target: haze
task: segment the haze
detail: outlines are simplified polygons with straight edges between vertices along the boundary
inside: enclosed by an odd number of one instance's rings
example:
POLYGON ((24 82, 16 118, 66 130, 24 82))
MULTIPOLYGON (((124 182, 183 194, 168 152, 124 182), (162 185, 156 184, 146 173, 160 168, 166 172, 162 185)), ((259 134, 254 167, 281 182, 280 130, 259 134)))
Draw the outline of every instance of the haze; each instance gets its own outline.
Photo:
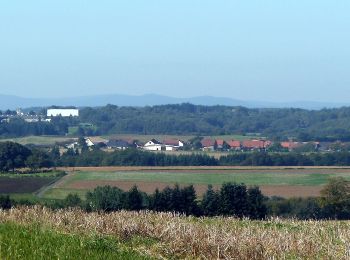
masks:
POLYGON ((73 1, 61 0, 57 1, 1 1, 0 6, 0 93, 27 97, 63 97, 114 93, 119 94, 140 95, 150 93, 179 97, 188 97, 202 95, 220 96, 246 100, 259 100, 281 102, 304 100, 316 101, 345 102, 349 100, 350 20, 350 1, 301 1, 202 1, 73 1))

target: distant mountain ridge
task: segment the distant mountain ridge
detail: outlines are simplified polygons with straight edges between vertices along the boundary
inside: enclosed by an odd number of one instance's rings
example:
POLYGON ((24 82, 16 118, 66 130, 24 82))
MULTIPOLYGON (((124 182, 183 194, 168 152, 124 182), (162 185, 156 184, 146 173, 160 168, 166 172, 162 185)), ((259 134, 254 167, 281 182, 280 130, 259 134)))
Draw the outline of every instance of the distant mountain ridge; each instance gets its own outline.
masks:
POLYGON ((57 98, 28 98, 11 95, 0 95, 0 109, 3 110, 10 109, 36 107, 45 107, 54 105, 61 106, 94 107, 99 106, 103 106, 110 104, 121 106, 149 106, 169 104, 190 103, 197 105, 206 105, 210 106, 215 105, 238 106, 242 106, 250 108, 284 108, 289 107, 309 109, 336 108, 350 105, 350 103, 321 102, 307 101, 283 102, 246 101, 224 97, 202 96, 187 98, 180 98, 165 96, 154 94, 149 94, 137 96, 116 94, 108 95, 84 96, 77 97, 57 98))

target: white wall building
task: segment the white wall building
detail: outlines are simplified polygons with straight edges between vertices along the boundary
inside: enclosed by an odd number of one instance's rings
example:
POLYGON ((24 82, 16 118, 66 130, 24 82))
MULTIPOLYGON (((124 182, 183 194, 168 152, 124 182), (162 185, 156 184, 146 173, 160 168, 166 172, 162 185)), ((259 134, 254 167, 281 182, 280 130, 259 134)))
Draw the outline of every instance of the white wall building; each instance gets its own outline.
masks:
POLYGON ((162 144, 156 140, 155 139, 151 139, 153 140, 148 141, 143 147, 144 150, 153 151, 161 151, 162 149, 162 144))
POLYGON ((47 117, 51 117, 51 116, 55 117, 61 115, 63 117, 75 116, 79 116, 79 110, 77 109, 48 109, 47 112, 47 117))

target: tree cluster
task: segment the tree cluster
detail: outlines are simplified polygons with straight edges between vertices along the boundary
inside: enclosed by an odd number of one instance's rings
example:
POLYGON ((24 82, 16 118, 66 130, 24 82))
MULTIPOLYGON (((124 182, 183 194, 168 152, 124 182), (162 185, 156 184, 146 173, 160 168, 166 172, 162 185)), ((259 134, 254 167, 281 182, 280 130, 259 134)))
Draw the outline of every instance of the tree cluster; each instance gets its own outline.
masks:
POLYGON ((175 212, 188 215, 201 216, 214 216, 221 215, 241 217, 248 217, 254 219, 261 219, 265 218, 267 211, 264 200, 265 200, 258 187, 247 188, 244 184, 225 183, 219 191, 214 191, 210 185, 202 201, 197 200, 196 192, 192 184, 181 188, 178 184, 173 187, 167 187, 160 191, 157 189, 153 194, 149 195, 138 190, 136 186, 132 187, 128 192, 124 192, 118 188, 108 186, 98 187, 93 191, 87 193, 86 198, 87 209, 97 211, 112 211, 124 209, 131 210, 136 210, 147 209, 162 212, 175 212))

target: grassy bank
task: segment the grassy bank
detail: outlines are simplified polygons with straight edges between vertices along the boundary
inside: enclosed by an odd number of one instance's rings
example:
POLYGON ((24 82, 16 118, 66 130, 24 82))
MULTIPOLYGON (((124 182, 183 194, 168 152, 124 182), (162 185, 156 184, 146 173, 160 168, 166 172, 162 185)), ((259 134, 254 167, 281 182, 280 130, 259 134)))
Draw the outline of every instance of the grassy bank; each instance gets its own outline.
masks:
POLYGON ((71 233, 66 234, 61 231, 47 229, 37 224, 30 224, 25 226, 17 224, 13 222, 9 222, 0 224, 0 258, 3 259, 147 259, 131 249, 131 248, 119 243, 115 238, 108 236, 95 235, 93 234, 81 236, 77 234, 71 233))
MULTIPOLYGON (((65 253, 61 246, 63 237, 67 238, 67 243, 75 244, 79 250, 85 250, 84 245, 89 245, 89 241, 99 241, 91 243, 97 247, 86 246, 88 250, 96 251, 96 259, 100 248, 106 248, 111 253, 116 252, 138 252, 152 257, 177 258, 191 258, 214 259, 220 258, 239 259, 269 259, 273 258, 286 259, 306 258, 311 259, 345 259, 349 257, 350 221, 301 221, 274 219, 266 221, 260 221, 240 220, 232 218, 197 218, 180 216, 169 213, 135 212, 120 211, 108 214, 96 213, 86 213, 79 210, 65 210, 53 211, 39 207, 13 209, 9 211, 0 211, 0 225, 13 232, 33 230, 30 234, 36 234, 40 237, 48 236, 48 240, 38 240, 38 244, 49 245, 55 257, 65 253)), ((23 238, 12 239, 2 234, 0 244, 8 243, 6 248, 2 252, 12 245, 20 250, 17 240, 23 238)), ((29 245, 21 245, 27 249, 29 245)))

